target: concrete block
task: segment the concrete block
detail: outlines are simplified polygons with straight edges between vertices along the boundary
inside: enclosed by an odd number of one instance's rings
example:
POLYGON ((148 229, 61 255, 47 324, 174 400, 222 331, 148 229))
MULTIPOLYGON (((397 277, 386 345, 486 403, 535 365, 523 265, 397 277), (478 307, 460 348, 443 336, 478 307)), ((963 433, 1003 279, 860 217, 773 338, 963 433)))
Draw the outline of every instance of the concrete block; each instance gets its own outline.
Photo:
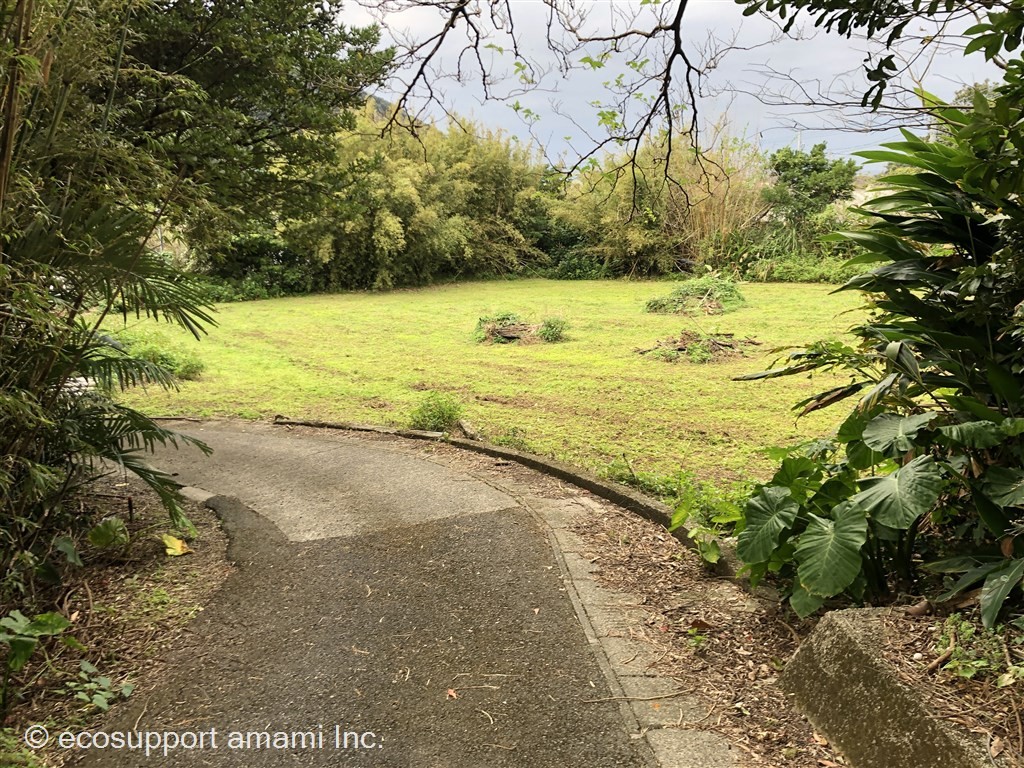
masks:
POLYGON ((917 693, 903 683, 881 657, 878 647, 884 630, 878 610, 854 609, 827 613, 786 667, 780 680, 783 687, 816 728, 842 753, 854 768, 986 768, 1006 764, 990 759, 984 746, 931 715, 917 693))

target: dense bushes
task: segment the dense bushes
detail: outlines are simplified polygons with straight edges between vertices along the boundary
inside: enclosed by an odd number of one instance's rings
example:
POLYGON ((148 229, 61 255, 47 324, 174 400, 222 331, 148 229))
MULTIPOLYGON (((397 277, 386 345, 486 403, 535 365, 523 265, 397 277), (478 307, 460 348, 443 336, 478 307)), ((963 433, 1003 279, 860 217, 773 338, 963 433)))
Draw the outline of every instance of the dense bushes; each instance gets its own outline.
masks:
MULTIPOLYGON (((951 108, 927 93, 920 94, 943 129, 926 140, 904 130, 902 140, 861 154, 867 160, 893 164, 899 171, 884 178, 884 191, 863 205, 860 225, 835 237, 859 249, 855 262, 867 270, 843 286, 861 293, 870 311, 850 342, 819 342, 790 355, 787 366, 758 375, 765 377, 836 370, 849 379, 796 405, 803 414, 842 402, 855 402, 833 436, 787 451, 773 479, 755 489, 740 519, 737 551, 755 579, 779 573, 798 614, 811 614, 835 596, 876 603, 902 592, 946 602, 976 587, 981 620, 992 629, 1008 605, 1020 612, 1024 579, 1024 290, 1024 212, 1019 195, 1024 177, 1018 154, 1024 138, 1020 116, 1024 62, 1018 51, 1024 14, 1017 6, 991 13, 970 31, 967 51, 980 51, 989 60, 1006 56, 1006 80, 989 96, 979 93, 969 111, 951 108)), ((858 23, 887 35, 892 19, 868 15, 858 23)))
POLYGON ((751 280, 841 282, 840 263, 849 249, 820 241, 842 219, 829 202, 849 192, 854 167, 849 162, 827 160, 822 144, 807 153, 784 149, 768 157, 753 144, 725 136, 706 149, 703 163, 681 151, 675 152, 665 176, 665 148, 652 140, 640 149, 635 174, 623 169, 628 157, 610 157, 589 166, 568 184, 544 165, 538 155, 506 135, 465 122, 424 126, 416 138, 399 133, 380 139, 380 109, 374 103, 361 115, 356 131, 339 137, 332 202, 298 221, 283 221, 275 230, 256 232, 213 248, 197 262, 208 281, 208 298, 221 301, 354 289, 384 289, 449 280, 523 274, 575 280, 686 274, 705 266, 751 280))
POLYGON ((259 233, 237 237, 209 254, 203 261, 204 289, 209 300, 219 302, 274 298, 287 295, 306 294, 326 290, 323 276, 325 271, 323 263, 309 255, 305 255, 289 247, 280 238, 259 233))

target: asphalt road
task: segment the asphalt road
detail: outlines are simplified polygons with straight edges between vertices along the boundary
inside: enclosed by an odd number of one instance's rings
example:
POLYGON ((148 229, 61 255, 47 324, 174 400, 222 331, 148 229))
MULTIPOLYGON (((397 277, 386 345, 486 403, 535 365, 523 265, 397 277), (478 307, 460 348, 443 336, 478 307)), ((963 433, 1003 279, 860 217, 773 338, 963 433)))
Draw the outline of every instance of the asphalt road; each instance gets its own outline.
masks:
POLYGON ((209 502, 222 516, 231 540, 229 556, 239 566, 211 605, 191 625, 184 644, 173 652, 171 672, 154 692, 137 694, 104 725, 103 732, 126 731, 128 740, 149 739, 152 749, 89 749, 78 766, 347 766, 429 768, 622 768, 647 765, 613 701, 607 683, 584 635, 544 532, 534 518, 511 497, 468 475, 367 441, 293 434, 263 425, 180 425, 216 449, 210 460, 193 451, 163 452, 155 462, 185 483, 222 494, 209 502))

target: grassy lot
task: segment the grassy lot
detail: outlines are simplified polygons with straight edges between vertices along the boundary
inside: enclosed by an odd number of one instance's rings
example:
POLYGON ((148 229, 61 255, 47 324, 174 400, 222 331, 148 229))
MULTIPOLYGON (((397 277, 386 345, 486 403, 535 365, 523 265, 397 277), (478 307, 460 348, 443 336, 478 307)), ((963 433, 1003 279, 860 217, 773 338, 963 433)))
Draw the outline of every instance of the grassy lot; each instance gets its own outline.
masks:
POLYGON ((598 470, 625 455, 635 469, 670 474, 683 467, 706 479, 731 481, 762 478, 771 463, 758 452, 765 446, 790 444, 832 429, 839 414, 826 412, 796 422, 789 406, 800 398, 827 384, 802 377, 739 384, 730 377, 763 369, 773 357, 770 349, 839 335, 854 322, 855 295, 830 296, 828 286, 744 284, 747 306, 726 316, 693 318, 644 314, 644 301, 671 290, 672 283, 524 281, 464 284, 378 294, 351 294, 280 299, 220 306, 219 325, 196 347, 207 367, 199 381, 183 382, 177 393, 131 393, 129 399, 157 415, 232 416, 259 419, 281 414, 292 417, 402 425, 428 389, 453 393, 466 404, 466 417, 490 439, 521 441, 528 449, 598 470), (743 358, 707 364, 662 362, 633 353, 696 324, 705 331, 749 335, 764 343, 743 358), (508 310, 535 320, 558 315, 570 321, 569 340, 560 344, 480 345, 472 339, 477 317, 508 310))

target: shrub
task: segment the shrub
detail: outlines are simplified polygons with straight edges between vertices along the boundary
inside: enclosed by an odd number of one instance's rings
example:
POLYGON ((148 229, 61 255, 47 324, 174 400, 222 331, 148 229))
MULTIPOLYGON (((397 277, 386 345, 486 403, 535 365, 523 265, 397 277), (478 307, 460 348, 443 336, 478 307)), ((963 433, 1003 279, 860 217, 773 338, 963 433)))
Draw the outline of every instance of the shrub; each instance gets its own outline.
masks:
POLYGON ((743 272, 745 278, 762 282, 826 283, 841 284, 854 277, 862 271, 859 266, 848 266, 846 259, 833 256, 818 256, 807 252, 776 259, 759 260, 746 265, 743 272))
POLYGON ((448 431, 456 425, 463 413, 463 406, 457 399, 447 394, 436 392, 430 392, 424 398, 420 404, 411 412, 409 425, 412 429, 439 432, 448 431))
POLYGON ((556 264, 545 272, 545 276, 552 279, 573 280, 590 280, 601 279, 608 276, 604 260, 591 252, 577 249, 567 252, 558 260, 556 264))
POLYGON ((682 281, 668 296, 653 298, 646 303, 646 311, 652 313, 688 313, 699 311, 709 314, 719 314, 731 311, 745 304, 745 300, 732 277, 719 273, 710 273, 703 276, 682 281))
POLYGON ((119 331, 114 334, 115 340, 123 346, 134 358, 158 365, 180 380, 194 380, 199 378, 205 368, 205 363, 191 350, 169 340, 157 330, 136 327, 119 331))
POLYGON ((568 327, 568 322, 562 318, 555 317, 543 320, 537 331, 537 336, 546 342, 551 343, 562 341, 565 339, 565 333, 568 327))

